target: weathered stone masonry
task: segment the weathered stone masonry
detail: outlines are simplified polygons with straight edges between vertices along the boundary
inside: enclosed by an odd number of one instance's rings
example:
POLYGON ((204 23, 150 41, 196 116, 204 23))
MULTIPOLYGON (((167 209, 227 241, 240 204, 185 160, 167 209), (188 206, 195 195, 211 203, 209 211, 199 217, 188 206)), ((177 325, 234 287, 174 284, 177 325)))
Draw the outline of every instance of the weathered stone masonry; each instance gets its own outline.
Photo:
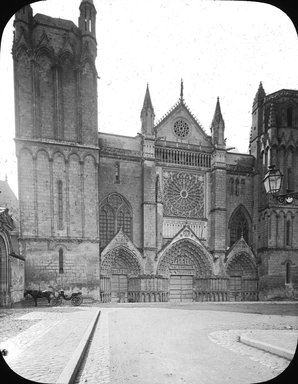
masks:
POLYGON ((16 124, 16 149, 18 161, 20 217, 20 242, 26 262, 26 286, 59 287, 66 289, 82 289, 85 294, 104 301, 151 301, 254 300, 280 296, 292 297, 297 295, 298 205, 281 206, 265 195, 262 180, 269 164, 275 163, 285 175, 284 189, 298 189, 298 91, 282 90, 266 96, 261 83, 253 104, 249 154, 233 153, 226 147, 225 126, 218 98, 211 124, 211 135, 207 134, 184 100, 182 81, 179 100, 157 123, 148 85, 141 111, 140 133, 134 137, 98 132, 97 109, 97 75, 95 64, 97 45, 95 33, 96 11, 92 0, 83 0, 80 5, 78 26, 71 22, 38 14, 33 16, 30 6, 23 8, 16 14, 13 46, 16 124))

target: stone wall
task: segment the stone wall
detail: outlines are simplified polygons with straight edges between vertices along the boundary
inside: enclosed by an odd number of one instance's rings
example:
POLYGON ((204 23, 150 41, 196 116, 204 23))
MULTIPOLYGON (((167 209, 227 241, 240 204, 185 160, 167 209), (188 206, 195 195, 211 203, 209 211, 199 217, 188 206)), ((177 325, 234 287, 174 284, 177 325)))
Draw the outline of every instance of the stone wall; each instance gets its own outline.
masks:
POLYGON ((10 300, 11 304, 13 304, 21 301, 24 297, 25 272, 25 261, 18 257, 9 255, 10 273, 10 300))

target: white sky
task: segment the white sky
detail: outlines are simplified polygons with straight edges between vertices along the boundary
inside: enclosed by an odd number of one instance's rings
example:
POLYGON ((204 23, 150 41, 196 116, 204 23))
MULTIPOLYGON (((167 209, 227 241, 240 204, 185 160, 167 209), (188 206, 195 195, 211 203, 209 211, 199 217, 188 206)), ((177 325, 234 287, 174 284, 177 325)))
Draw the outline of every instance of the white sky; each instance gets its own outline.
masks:
MULTIPOLYGON (((297 35, 292 21, 280 10, 270 5, 256 2, 179 0, 93 0, 97 11, 97 37, 98 49, 97 68, 99 77, 98 91, 99 131, 134 136, 141 130, 140 114, 148 81, 157 122, 176 102, 180 94, 180 78, 184 79, 184 99, 209 135, 217 97, 219 96, 226 128, 225 135, 228 147, 235 147, 241 152, 247 153, 251 121, 251 106, 260 81, 262 81, 266 94, 282 89, 298 89, 298 78, 297 74, 298 54, 297 35)), ((7 173, 9 185, 17 192, 17 177, 15 152, 13 139, 14 133, 13 67, 11 53, 13 28, 11 19, 4 32, 1 44, 0 67, 0 113, 1 117, 0 138, 0 179, 4 180, 7 173)), ((81 0, 48 0, 32 4, 33 13, 41 13, 54 17, 71 20, 77 25, 81 0)))

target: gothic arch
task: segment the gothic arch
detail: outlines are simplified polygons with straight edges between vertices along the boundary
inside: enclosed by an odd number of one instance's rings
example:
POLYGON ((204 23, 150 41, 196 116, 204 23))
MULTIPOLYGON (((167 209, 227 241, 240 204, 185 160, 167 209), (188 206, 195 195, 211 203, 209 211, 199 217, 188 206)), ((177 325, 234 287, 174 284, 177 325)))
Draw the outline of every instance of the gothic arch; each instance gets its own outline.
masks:
POLYGON ((241 276, 248 277, 252 277, 256 278, 257 276, 257 267, 256 263, 248 253, 244 251, 240 251, 234 255, 229 259, 228 260, 225 266, 225 269, 228 276, 232 276, 236 274, 240 274, 241 276))
POLYGON ((252 223, 251 218, 247 210, 244 205, 240 204, 233 212, 230 217, 228 225, 229 235, 229 245, 231 246, 238 240, 243 236, 248 245, 251 243, 251 229, 252 223))
POLYGON ((128 248, 125 246, 121 245, 116 247, 107 253, 104 257, 101 263, 101 274, 105 276, 112 276, 114 269, 122 271, 124 275, 125 274, 131 276, 137 276, 142 273, 142 268, 140 263, 136 255, 128 248))
POLYGON ((128 238, 132 238, 133 230, 133 213, 132 208, 130 204, 125 197, 120 194, 116 193, 111 193, 101 201, 99 205, 99 209, 100 237, 102 242, 102 246, 105 247, 109 242, 121 228, 128 238))
POLYGON ((157 273, 162 275, 167 276, 171 275, 171 270, 173 271, 175 268, 183 270, 184 268, 188 270, 188 273, 190 273, 197 277, 204 277, 211 276, 214 271, 213 264, 206 254, 193 240, 189 239, 183 239, 176 242, 169 248, 166 251, 162 256, 158 264, 157 269, 157 273))

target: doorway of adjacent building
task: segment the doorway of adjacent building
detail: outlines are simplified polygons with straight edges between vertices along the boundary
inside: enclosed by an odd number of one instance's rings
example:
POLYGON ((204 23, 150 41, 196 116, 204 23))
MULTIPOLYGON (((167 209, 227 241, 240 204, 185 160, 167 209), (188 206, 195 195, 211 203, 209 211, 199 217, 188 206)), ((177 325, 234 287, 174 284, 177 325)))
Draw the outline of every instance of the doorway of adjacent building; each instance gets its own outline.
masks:
POLYGON ((193 300, 193 276, 187 275, 171 275, 170 278, 169 297, 169 301, 174 302, 192 302, 193 300))
POLYGON ((127 276, 128 275, 120 274, 112 274, 111 279, 111 301, 114 302, 127 302, 128 281, 127 276))

